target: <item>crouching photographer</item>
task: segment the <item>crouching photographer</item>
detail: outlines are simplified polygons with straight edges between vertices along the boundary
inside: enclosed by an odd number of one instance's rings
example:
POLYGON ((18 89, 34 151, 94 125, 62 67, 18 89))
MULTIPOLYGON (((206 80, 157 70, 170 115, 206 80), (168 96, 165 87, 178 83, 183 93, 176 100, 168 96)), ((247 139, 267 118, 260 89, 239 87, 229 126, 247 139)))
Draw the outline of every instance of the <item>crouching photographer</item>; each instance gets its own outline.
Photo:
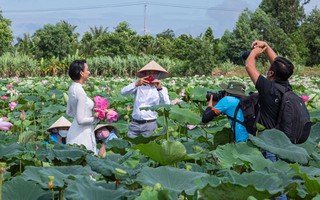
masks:
POLYGON ((202 123, 208 123, 219 115, 224 114, 228 116, 228 119, 235 137, 235 143, 246 141, 248 138, 248 133, 245 126, 236 121, 244 122, 243 111, 239 109, 236 116, 234 116, 236 112, 237 107, 240 101, 239 96, 244 96, 246 87, 242 84, 237 82, 229 82, 228 85, 224 84, 218 85, 224 90, 217 93, 208 92, 206 97, 208 102, 208 106, 203 114, 202 119, 202 123))

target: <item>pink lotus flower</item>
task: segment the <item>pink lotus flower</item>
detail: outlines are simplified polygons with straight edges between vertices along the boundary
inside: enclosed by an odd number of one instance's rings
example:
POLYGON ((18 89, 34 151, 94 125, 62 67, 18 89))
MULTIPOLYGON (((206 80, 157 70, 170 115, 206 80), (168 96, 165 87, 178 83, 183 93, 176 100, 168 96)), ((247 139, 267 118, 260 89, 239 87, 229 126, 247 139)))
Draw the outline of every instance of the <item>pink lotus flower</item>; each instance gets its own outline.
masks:
POLYGON ((109 103, 106 98, 104 98, 100 96, 96 96, 95 98, 94 96, 95 107, 100 109, 103 110, 107 109, 110 104, 109 103))
POLYGON ((48 84, 48 81, 46 80, 42 80, 42 84, 44 85, 48 84))
POLYGON ((304 102, 308 102, 309 100, 309 96, 305 95, 301 95, 300 97, 304 102))
POLYGON ((188 130, 192 130, 193 129, 197 127, 194 125, 187 125, 188 130))
POLYGON ((1 99, 3 100, 7 100, 9 98, 6 96, 2 96, 1 99))
POLYGON ((17 104, 18 103, 13 102, 9 102, 10 110, 13 111, 17 104))
POLYGON ((13 84, 7 84, 6 87, 8 89, 12 89, 13 88, 13 84))
POLYGON ((105 118, 107 109, 110 104, 107 100, 107 99, 100 96, 96 96, 95 98, 94 96, 94 100, 93 98, 95 104, 94 108, 95 114, 93 114, 101 120, 105 118))
POLYGON ((118 113, 112 109, 108 111, 107 116, 107 121, 110 122, 116 121, 118 117, 118 113))
POLYGON ((6 117, 4 117, 0 119, 0 130, 6 131, 10 129, 11 126, 13 126, 13 124, 9 122, 3 121, 6 120, 6 117))
POLYGON ((100 109, 95 109, 95 117, 99 118, 101 120, 105 118, 105 111, 100 109))

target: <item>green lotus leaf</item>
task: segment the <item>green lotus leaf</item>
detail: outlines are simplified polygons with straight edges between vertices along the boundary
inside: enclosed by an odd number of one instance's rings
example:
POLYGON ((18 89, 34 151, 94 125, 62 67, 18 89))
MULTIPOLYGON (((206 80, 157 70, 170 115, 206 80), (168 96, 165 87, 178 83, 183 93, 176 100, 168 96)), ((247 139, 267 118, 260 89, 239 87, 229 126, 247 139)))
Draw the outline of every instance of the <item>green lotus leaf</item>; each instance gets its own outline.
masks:
POLYGON ((163 165, 167 165, 175 163, 180 161, 183 160, 186 155, 186 150, 184 145, 177 141, 165 141, 160 145, 154 142, 150 142, 147 144, 142 144, 132 147, 132 149, 139 149, 141 153, 147 156, 163 165))
POLYGON ((127 172, 127 176, 123 177, 123 179, 127 178, 127 177, 136 175, 140 170, 141 166, 136 164, 135 168, 128 167, 126 161, 130 161, 131 157, 130 156, 132 155, 126 156, 122 156, 118 154, 110 154, 112 155, 107 155, 105 159, 101 159, 91 155, 87 156, 86 160, 88 164, 91 168, 92 170, 97 172, 108 178, 114 179, 115 169, 118 168, 127 172))
POLYGON ((180 123, 186 124, 190 124, 197 125, 201 124, 201 118, 200 116, 189 109, 186 109, 180 108, 177 106, 173 106, 170 111, 169 113, 169 117, 174 120, 180 123))
POLYGON ((209 185, 199 191, 199 199, 246 199, 250 196, 253 196, 258 199, 264 199, 273 197, 277 196, 283 192, 285 187, 283 184, 283 180, 279 178, 277 174, 273 173, 268 174, 261 172, 257 172, 245 173, 239 174, 234 171, 229 170, 227 176, 223 178, 223 182, 218 186, 211 186, 209 185))
POLYGON ((45 115, 50 114, 56 114, 60 112, 63 113, 65 112, 66 108, 64 105, 59 105, 56 104, 52 105, 49 107, 44 108, 41 113, 45 115))
POLYGON ((33 102, 37 102, 42 100, 37 96, 28 95, 30 96, 25 96, 25 100, 29 102, 32 101, 33 102))
POLYGON ((249 138, 252 142, 255 145, 263 149, 275 154, 281 158, 281 159, 288 160, 292 162, 298 162, 304 164, 306 164, 310 158, 307 151, 303 148, 296 145, 292 144, 286 135, 282 132, 276 129, 269 129, 271 130, 266 130, 258 137, 252 136, 254 135, 249 134, 249 138))
POLYGON ((23 153, 24 151, 24 149, 20 144, 16 143, 10 143, 12 144, 4 145, 0 145, 0 156, 1 160, 3 158, 11 158, 15 156, 23 153))
MULTIPOLYGON (((307 194, 308 195, 302 198, 310 199, 314 197, 318 194, 319 194, 320 188, 320 183, 319 178, 313 176, 308 174, 309 172, 306 173, 301 170, 298 164, 292 164, 291 166, 300 177, 304 180, 303 187, 306 190, 307 194)), ((318 173, 317 176, 319 175, 318 173)), ((305 169, 304 170, 305 172, 305 169)))
POLYGON ((38 145, 38 149, 36 152, 37 158, 38 158, 43 161, 60 161, 63 163, 67 163, 71 164, 71 162, 75 162, 72 164, 79 164, 79 162, 83 161, 88 153, 84 150, 77 147, 55 143, 52 149, 49 145, 41 144, 38 145))
POLYGON ((139 197, 135 198, 135 200, 144 200, 159 199, 163 200, 168 199, 166 200, 173 199, 177 199, 178 197, 178 193, 174 192, 171 192, 167 190, 161 190, 159 191, 154 189, 150 187, 144 187, 144 188, 141 193, 139 197))
POLYGON ((190 96, 192 100, 199 101, 206 101, 206 95, 208 90, 209 92, 209 89, 202 87, 196 87, 190 90, 190 96))
POLYGON ((309 111, 310 117, 310 121, 313 122, 319 122, 320 120, 320 109, 318 109, 320 108, 309 111))
POLYGON ((95 174, 88 166, 84 167, 79 165, 74 165, 72 166, 59 166, 41 167, 27 166, 25 170, 22 174, 21 177, 26 180, 35 182, 42 186, 45 190, 47 187, 48 180, 48 176, 54 176, 54 183, 55 187, 62 188, 65 184, 65 179, 69 178, 73 180, 75 179, 74 177, 88 176, 88 174, 94 175, 95 174))
POLYGON ((219 147, 217 149, 213 151, 214 155, 217 157, 222 168, 232 168, 236 166, 234 165, 243 166, 247 168, 249 168, 250 167, 254 169, 262 169, 269 165, 272 162, 264 158, 260 151, 256 148, 248 146, 246 142, 242 142, 240 143, 232 143, 221 146, 217 146, 219 147))
POLYGON ((68 181, 68 187, 65 191, 65 198, 68 199, 87 199, 94 200, 109 199, 116 200, 125 199, 125 197, 131 196, 133 192, 130 191, 122 187, 116 188, 115 186, 113 189, 104 187, 100 184, 90 180, 89 177, 82 177, 80 178, 79 178, 75 181, 68 181))
POLYGON ((167 166, 163 166, 156 168, 151 168, 147 167, 142 169, 138 175, 136 181, 144 186, 154 186, 160 182, 161 188, 166 190, 175 192, 180 193, 184 191, 189 195, 193 195, 198 188, 194 183, 196 180, 210 175, 205 173, 193 172, 167 166))
POLYGON ((47 194, 51 195, 51 191, 46 191, 42 189, 40 185, 31 182, 24 179, 20 177, 16 177, 12 179, 12 180, 4 182, 2 187, 2 199, 17 199, 15 200, 22 199, 41 199, 41 197, 47 194))

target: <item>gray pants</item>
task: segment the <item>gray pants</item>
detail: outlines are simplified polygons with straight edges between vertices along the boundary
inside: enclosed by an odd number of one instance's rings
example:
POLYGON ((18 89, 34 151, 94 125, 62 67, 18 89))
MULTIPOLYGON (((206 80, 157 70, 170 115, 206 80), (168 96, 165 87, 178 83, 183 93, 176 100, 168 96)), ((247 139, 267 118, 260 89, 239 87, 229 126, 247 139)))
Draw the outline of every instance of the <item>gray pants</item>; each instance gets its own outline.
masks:
POLYGON ((134 138, 140 135, 142 135, 144 137, 150 137, 157 127, 157 121, 148 122, 144 123, 139 123, 132 121, 129 125, 129 129, 127 135, 130 138, 134 138))

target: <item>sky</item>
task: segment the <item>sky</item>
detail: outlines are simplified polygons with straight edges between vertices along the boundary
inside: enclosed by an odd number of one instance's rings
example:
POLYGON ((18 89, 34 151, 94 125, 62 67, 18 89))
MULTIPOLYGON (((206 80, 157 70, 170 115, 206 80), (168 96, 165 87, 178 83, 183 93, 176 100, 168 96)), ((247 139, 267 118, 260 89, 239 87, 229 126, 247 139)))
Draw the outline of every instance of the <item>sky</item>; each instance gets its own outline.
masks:
MULTIPOLYGON (((182 34, 190 34, 195 37, 205 32, 208 27, 211 27, 215 38, 220 38, 226 30, 232 31, 238 18, 242 11, 246 8, 254 12, 262 0, 147 0, 143 1, 135 0, 58 0, 51 1, 39 0, 0 0, 0 8, 3 17, 12 20, 11 29, 15 37, 22 37, 24 33, 34 34, 36 30, 41 29, 46 24, 50 24, 54 25, 63 20, 73 25, 78 27, 74 30, 82 36, 84 32, 88 31, 92 28, 101 26, 112 32, 119 23, 125 21, 129 23, 131 29, 142 35, 146 33, 154 36, 168 29, 172 29, 177 37, 182 34)), ((312 0, 305 8, 307 13, 316 6, 320 9, 320 0, 312 0)))

